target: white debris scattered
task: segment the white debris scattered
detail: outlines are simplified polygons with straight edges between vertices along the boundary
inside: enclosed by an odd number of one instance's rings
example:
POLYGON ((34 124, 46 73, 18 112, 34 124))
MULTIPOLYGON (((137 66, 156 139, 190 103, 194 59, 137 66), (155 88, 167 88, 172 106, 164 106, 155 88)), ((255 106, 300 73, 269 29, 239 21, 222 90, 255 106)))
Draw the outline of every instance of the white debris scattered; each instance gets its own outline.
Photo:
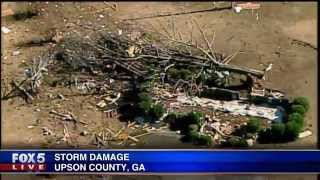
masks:
POLYGON ((118 34, 119 36, 122 35, 122 30, 120 29, 118 29, 118 34))
POLYGON ((305 131, 304 131, 300 133, 299 134, 299 138, 304 138, 312 135, 312 131, 308 130, 307 130, 305 131))
POLYGON ((249 147, 253 146, 254 144, 254 140, 252 139, 247 139, 246 141, 249 147))
POLYGON ((100 102, 96 104, 99 108, 103 108, 106 107, 107 104, 106 104, 104 100, 101 100, 100 102))
POLYGON ((43 135, 46 136, 50 135, 54 135, 53 131, 52 131, 47 127, 42 127, 43 135))
POLYGON ((260 4, 258 3, 254 3, 249 2, 245 3, 238 3, 235 5, 233 7, 236 13, 240 13, 241 10, 255 10, 260 9, 260 4))
POLYGON ((283 112, 281 108, 277 107, 277 108, 261 106, 254 105, 250 105, 247 103, 241 102, 237 100, 231 101, 226 101, 214 100, 206 98, 192 97, 187 97, 183 95, 179 95, 177 98, 177 102, 181 105, 199 106, 203 107, 212 108, 219 111, 228 112, 232 114, 233 115, 249 116, 260 117, 268 119, 274 121, 281 121, 283 112))
POLYGON ((16 50, 18 51, 13 51, 12 54, 14 56, 16 56, 20 54, 20 51, 16 50))
POLYGON ((242 7, 237 6, 235 7, 234 8, 234 9, 236 13, 240 13, 242 9, 242 7))
POLYGON ((120 99, 121 95, 121 93, 117 93, 115 98, 107 97, 103 100, 109 101, 108 102, 108 104, 118 104, 116 102, 120 99))
POLYGON ((135 46, 131 46, 128 48, 129 49, 125 51, 127 52, 129 57, 133 57, 136 55, 134 54, 135 52, 136 47, 135 46))
POLYGON ((96 84, 93 82, 88 81, 88 82, 83 83, 79 84, 77 84, 77 89, 80 90, 87 92, 96 87, 96 84))
POLYGON ((81 132, 80 135, 82 136, 86 136, 90 133, 89 132, 85 130, 81 132))
POLYGON ((3 27, 2 25, 1 30, 4 34, 7 34, 11 32, 12 31, 8 28, 4 26, 3 27))

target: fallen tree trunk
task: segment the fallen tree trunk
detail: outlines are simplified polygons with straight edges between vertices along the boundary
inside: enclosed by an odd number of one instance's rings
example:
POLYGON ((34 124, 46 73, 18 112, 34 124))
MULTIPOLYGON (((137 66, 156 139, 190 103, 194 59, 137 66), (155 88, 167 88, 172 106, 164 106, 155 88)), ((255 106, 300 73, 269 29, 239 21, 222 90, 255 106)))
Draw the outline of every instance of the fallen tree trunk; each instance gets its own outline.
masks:
POLYGON ((126 19, 122 19, 122 21, 127 21, 140 20, 153 18, 157 18, 171 16, 184 15, 188 14, 201 13, 208 12, 219 11, 228 10, 232 9, 232 5, 224 7, 216 7, 208 9, 200 10, 189 11, 173 13, 160 14, 156 15, 147 16, 143 17, 131 18, 126 19))
POLYGON ((220 64, 216 67, 219 69, 231 71, 236 72, 242 74, 250 74, 259 78, 262 78, 264 75, 264 71, 252 69, 244 67, 237 66, 228 64, 220 64))

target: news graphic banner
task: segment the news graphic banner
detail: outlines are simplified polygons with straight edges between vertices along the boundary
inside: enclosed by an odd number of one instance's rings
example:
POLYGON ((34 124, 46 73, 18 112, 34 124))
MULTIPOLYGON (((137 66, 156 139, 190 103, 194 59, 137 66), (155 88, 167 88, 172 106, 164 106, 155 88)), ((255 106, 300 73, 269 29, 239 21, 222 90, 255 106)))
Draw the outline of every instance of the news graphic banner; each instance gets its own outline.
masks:
POLYGON ((147 174, 161 174, 202 173, 288 173, 293 172, 312 173, 316 173, 320 172, 320 151, 300 151, 296 150, 286 151, 269 151, 265 150, 261 151, 247 151, 231 150, 225 151, 203 150, 0 150, 0 173, 70 173, 74 174, 79 173, 86 173, 147 174))

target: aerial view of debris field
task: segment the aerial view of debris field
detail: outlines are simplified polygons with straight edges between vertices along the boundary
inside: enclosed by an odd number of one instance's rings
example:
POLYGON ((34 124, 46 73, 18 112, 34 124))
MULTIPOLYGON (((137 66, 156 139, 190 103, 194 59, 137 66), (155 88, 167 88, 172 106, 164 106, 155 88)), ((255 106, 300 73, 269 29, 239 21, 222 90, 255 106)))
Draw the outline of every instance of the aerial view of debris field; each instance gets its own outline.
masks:
POLYGON ((316 32, 316 3, 289 3, 274 2, 270 3, 224 2, 166 2, 161 5, 157 2, 142 2, 135 4, 128 2, 113 3, 109 2, 42 2, 20 3, 2 4, 2 16, 1 35, 2 39, 1 60, 2 142, 4 147, 133 148, 237 148, 315 147, 316 143, 316 59, 317 55, 316 32))

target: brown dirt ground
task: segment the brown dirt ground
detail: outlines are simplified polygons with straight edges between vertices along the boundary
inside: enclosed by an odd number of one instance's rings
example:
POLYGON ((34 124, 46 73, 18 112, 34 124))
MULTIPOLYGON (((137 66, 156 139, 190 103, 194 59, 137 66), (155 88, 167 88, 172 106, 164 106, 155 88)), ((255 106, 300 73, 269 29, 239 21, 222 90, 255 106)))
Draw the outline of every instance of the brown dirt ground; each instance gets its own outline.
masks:
MULTIPOLYGON (((238 14, 228 10, 224 11, 194 14, 171 17, 154 18, 128 22, 134 26, 142 27, 147 30, 165 33, 165 29, 170 30, 170 21, 175 21, 176 32, 181 32, 183 39, 190 37, 190 19, 194 17, 201 26, 205 25, 207 33, 216 32, 215 48, 219 52, 230 54, 241 48, 242 52, 231 63, 259 69, 263 69, 267 63, 273 62, 274 66, 269 76, 268 81, 270 86, 287 92, 289 96, 307 96, 311 103, 311 109, 307 116, 307 126, 314 132, 313 136, 287 144, 262 146, 257 148, 316 148, 317 138, 317 51, 308 47, 291 44, 292 39, 297 39, 311 44, 317 47, 317 2, 292 2, 288 3, 270 2, 262 4, 259 14, 259 20, 256 19, 256 12, 244 11, 238 14)), ((68 22, 92 22, 96 24, 109 26, 111 20, 119 21, 123 19, 153 15, 161 13, 211 8, 213 4, 209 2, 119 2, 117 12, 102 3, 72 2, 46 2, 18 3, 11 3, 2 3, 1 12, 10 7, 15 11, 32 7, 43 9, 41 15, 22 21, 14 21, 6 17, 2 17, 2 24, 13 31, 8 34, 1 33, 1 74, 2 80, 9 80, 23 77, 23 62, 29 62, 34 57, 47 50, 49 45, 19 48, 17 44, 38 36, 47 34, 56 29, 67 34, 71 29, 66 26, 68 22), (22 53, 13 57, 12 52, 17 49, 22 53), (97 21, 98 14, 102 14, 106 17, 97 21), (3 57, 8 57, 4 61, 3 57)), ((48 89, 43 94, 43 100, 27 106, 22 100, 17 98, 1 102, 2 117, 1 125, 2 148, 19 147, 27 147, 34 148, 48 145, 46 137, 42 137, 40 128, 27 129, 27 126, 32 125, 39 119, 40 125, 54 127, 56 122, 49 119, 48 112, 52 107, 59 109, 67 109, 75 113, 80 119, 84 119, 93 124, 89 127, 74 127, 67 125, 76 138, 80 128, 93 128, 105 124, 100 114, 93 108, 88 108, 95 102, 85 97, 69 97, 70 101, 63 102, 46 98, 47 93, 57 94, 61 93, 67 96, 71 92, 67 90, 60 90, 48 89), (40 112, 34 111, 40 107, 40 112)), ((236 179, 279 179, 283 177, 293 179, 308 179, 315 178, 315 176, 282 176, 237 176, 236 179)), ((79 147, 88 145, 87 139, 74 138, 79 147)), ((163 177, 147 176, 143 179, 178 179, 181 177, 163 177)), ((25 179, 25 176, 2 176, 6 179, 25 179)), ((59 177, 53 179, 80 179, 76 176, 59 177)), ((200 39, 200 34, 196 34, 195 28, 193 28, 194 39, 200 39)), ((234 179, 230 176, 218 176, 217 179, 234 179)), ((112 179, 129 179, 130 177, 117 176, 112 179)), ((122 126, 116 122, 106 122, 115 126, 122 126)), ((172 147, 179 140, 175 140, 167 146, 172 147)), ((83 179, 96 179, 97 177, 87 176, 83 179)), ((58 127, 55 131, 62 131, 58 127)), ((140 177, 131 177, 136 180, 140 177)), ((30 179, 36 177, 31 175, 30 179)))

